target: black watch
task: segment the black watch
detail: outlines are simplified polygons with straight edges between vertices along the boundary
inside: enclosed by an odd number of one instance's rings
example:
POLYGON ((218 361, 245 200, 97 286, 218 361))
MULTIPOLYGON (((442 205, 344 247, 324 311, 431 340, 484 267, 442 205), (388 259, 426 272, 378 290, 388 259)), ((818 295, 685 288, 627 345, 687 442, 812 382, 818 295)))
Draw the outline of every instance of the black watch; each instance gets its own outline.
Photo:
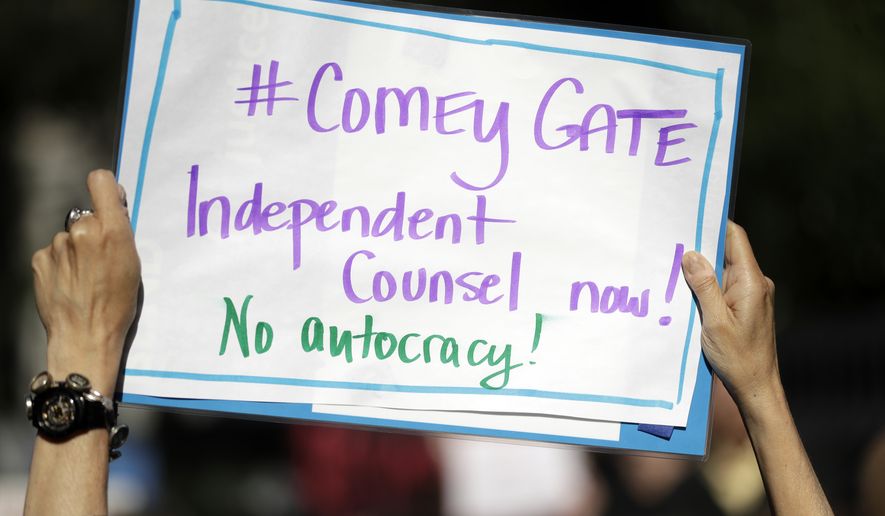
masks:
POLYGON ((69 374, 65 381, 54 382, 50 374, 45 371, 34 377, 30 386, 31 393, 26 399, 27 416, 40 435, 53 441, 63 441, 77 434, 96 428, 104 428, 110 432, 110 461, 120 456, 119 448, 124 444, 128 434, 128 427, 124 425, 117 425, 117 404, 92 388, 88 379, 83 375, 76 373, 69 374))

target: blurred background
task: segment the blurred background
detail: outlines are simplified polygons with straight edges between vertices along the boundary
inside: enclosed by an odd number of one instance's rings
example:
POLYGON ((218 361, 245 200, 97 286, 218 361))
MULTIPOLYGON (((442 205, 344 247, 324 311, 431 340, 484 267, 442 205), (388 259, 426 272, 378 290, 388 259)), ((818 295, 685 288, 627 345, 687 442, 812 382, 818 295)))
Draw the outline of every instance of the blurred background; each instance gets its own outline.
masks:
MULTIPOLYGON (((785 387, 802 437, 837 514, 885 514, 885 129, 885 2, 868 0, 823 1, 689 0, 677 2, 448 1, 434 5, 602 22, 744 38, 752 42, 749 92, 734 219, 747 229, 763 271, 776 281, 779 358, 785 387)), ((111 500, 113 514, 411 514, 500 515, 633 514, 766 514, 763 491, 739 418, 723 389, 717 390, 711 456, 706 463, 635 458, 574 451, 248 421, 130 409, 121 416, 134 430, 122 459, 112 465, 111 500)), ((20 514, 34 432, 25 419, 22 403, 28 381, 44 362, 45 338, 33 306, 29 263, 32 252, 48 243, 70 206, 88 205, 84 185, 85 173, 96 167, 112 168, 127 14, 124 0, 46 0, 39 2, 0 1, 0 171, 0 272, 0 514, 20 514)))

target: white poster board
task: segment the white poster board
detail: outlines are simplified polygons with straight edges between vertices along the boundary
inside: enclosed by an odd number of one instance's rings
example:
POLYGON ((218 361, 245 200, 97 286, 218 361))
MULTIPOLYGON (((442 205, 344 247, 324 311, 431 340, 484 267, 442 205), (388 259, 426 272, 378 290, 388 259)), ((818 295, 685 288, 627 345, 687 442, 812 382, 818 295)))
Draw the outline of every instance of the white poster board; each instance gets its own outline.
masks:
POLYGON ((425 421, 483 427, 463 412, 489 413, 489 429, 525 417, 547 419, 549 430, 568 418, 586 421, 588 437, 626 422, 686 427, 700 362, 699 317, 678 265, 683 250, 694 249, 715 260, 720 254, 737 134, 744 45, 666 36, 367 5, 295 0, 160 0, 134 3, 132 42, 120 147, 119 179, 133 198, 132 221, 142 262, 145 299, 137 338, 126 359, 124 393, 134 396, 316 405, 325 413, 389 414, 426 412, 425 421))

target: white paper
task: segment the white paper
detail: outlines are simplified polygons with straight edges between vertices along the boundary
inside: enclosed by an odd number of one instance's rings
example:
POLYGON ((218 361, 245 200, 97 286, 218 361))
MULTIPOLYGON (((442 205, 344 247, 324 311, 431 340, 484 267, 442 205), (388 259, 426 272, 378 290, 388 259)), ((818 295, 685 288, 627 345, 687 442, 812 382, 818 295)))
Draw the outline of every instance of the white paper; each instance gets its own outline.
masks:
POLYGON ((145 301, 137 339, 127 359, 126 393, 160 396, 355 405, 408 409, 530 413, 685 426, 700 352, 698 320, 687 285, 676 275, 670 302, 664 300, 680 245, 716 258, 731 159, 740 55, 636 39, 444 18, 318 2, 276 0, 262 8, 233 1, 141 2, 122 145, 120 180, 135 199, 133 221, 143 265, 145 301), (579 125, 590 108, 602 104, 586 129, 600 128, 608 105, 617 115, 610 154, 605 131, 596 131, 561 148, 546 150, 571 138, 560 126, 579 125), (364 358, 364 339, 353 338, 351 362, 330 353, 330 331, 364 333, 369 315, 375 332, 387 332, 398 340, 374 337, 364 358), (374 222, 402 198, 402 237, 361 235, 361 212, 374 222), (378 116, 378 88, 418 88, 405 127, 394 94, 387 99, 384 121, 378 116), (429 301, 432 277, 441 271, 452 273, 452 302, 445 303, 444 281, 435 302, 429 301), (404 300, 403 274, 410 272, 414 291, 423 269, 428 283, 416 301, 404 300), (267 220, 237 229, 249 216, 258 183, 267 220), (663 110, 668 118, 644 119, 634 143, 632 110, 663 110), (436 240, 434 226, 444 214, 461 222, 461 241, 453 242, 451 220, 436 240), (247 299, 244 358, 230 313, 240 314, 247 299), (582 287, 572 311, 574 283, 592 282, 600 292, 594 311, 589 286, 582 287), (541 140, 534 129, 542 98, 559 81, 540 123, 541 140), (482 117, 474 109, 438 117, 434 116, 482 99, 482 117), (484 279, 491 284, 484 301, 467 301, 484 279), (221 236, 223 214, 221 195, 230 203, 228 236, 221 236), (419 100, 427 92, 427 129, 422 131, 419 100), (266 86, 275 66, 277 87, 248 90, 253 84, 266 86), (279 98, 273 103, 248 103, 251 95, 279 98), (352 227, 343 231, 344 210, 352 214, 352 227), (439 98, 465 93, 461 95, 438 108, 439 98), (625 304, 612 303, 624 286, 625 304), (229 340, 220 355, 226 320, 229 340), (346 121, 341 114, 348 102, 353 111, 346 121), (322 339, 324 350, 304 350, 322 339))
POLYGON ((553 417, 525 414, 506 414, 452 411, 437 411, 390 409, 362 406, 328 405, 314 405, 312 410, 317 413, 381 419, 398 421, 506 431, 513 431, 534 434, 570 437, 611 441, 617 441, 620 436, 620 423, 569 418, 553 417))

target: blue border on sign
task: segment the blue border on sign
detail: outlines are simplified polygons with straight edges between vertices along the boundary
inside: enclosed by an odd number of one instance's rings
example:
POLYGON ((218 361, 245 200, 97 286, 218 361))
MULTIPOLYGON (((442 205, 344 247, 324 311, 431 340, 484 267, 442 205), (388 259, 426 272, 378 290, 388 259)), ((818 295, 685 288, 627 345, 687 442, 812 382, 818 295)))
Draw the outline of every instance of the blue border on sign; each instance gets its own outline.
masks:
MULTIPOLYGON (((702 40, 658 34, 650 34, 567 24, 504 18, 481 15, 464 15, 452 13, 425 11, 403 7, 377 4, 369 4, 344 0, 311 0, 316 2, 382 11, 452 20, 484 25, 492 25, 527 28, 564 33, 583 34, 615 39, 644 42, 651 42, 680 47, 719 51, 730 53, 743 54, 744 46, 718 41, 702 40)), ((260 3, 252 0, 251 3, 260 3)))
MULTIPOLYGON (((712 80, 715 84, 713 121, 699 200, 695 245, 695 250, 700 250, 707 187, 722 114, 723 69, 712 72, 671 65, 664 63, 615 55, 546 46, 508 40, 481 40, 454 36, 443 33, 368 21, 247 0, 205 0, 279 11, 333 21, 410 33, 469 44, 507 46, 543 52, 573 55, 598 59, 605 59, 652 67, 712 80)), ((692 40, 677 37, 624 32, 590 27, 568 26, 546 23, 428 12, 388 6, 361 4, 338 0, 316 0, 322 2, 376 10, 396 12, 493 25, 515 26, 561 32, 579 33, 621 39, 661 43, 666 45, 705 49, 740 54, 738 89, 734 105, 739 105, 745 51, 743 46, 713 41, 692 40)), ((141 153, 132 217, 133 230, 137 229, 140 206, 153 132, 177 23, 181 16, 181 0, 173 0, 173 8, 168 21, 141 153)), ((514 390, 506 395, 589 401, 637 406, 649 406, 672 409, 674 404, 667 400, 651 400, 598 395, 529 390, 514 390)), ((458 387, 406 386, 393 386, 385 384, 362 384, 347 382, 327 382, 329 388, 338 388, 416 392, 501 395, 502 391, 489 390, 458 387), (348 385, 330 385, 335 383, 348 385)), ((250 383, 277 383, 281 381, 294 385, 312 380, 238 376, 232 380, 233 375, 204 375, 192 373, 127 369, 126 373, 135 376, 165 376, 210 381, 246 381, 250 383)), ((135 0, 135 6, 124 112, 120 143, 121 156, 131 81, 136 29, 140 7, 139 0, 135 0)), ((688 354, 696 308, 692 302, 680 371, 676 404, 681 402, 688 354)), ((721 275, 726 224, 722 223, 720 230, 717 254, 717 272, 721 275)), ((736 131, 732 133, 726 200, 730 194, 730 183, 733 166, 736 131)), ((698 380, 703 376, 709 377, 709 372, 701 357, 698 380)), ((723 223, 727 215, 727 202, 722 216, 723 223)), ((734 129, 738 122, 736 108, 734 129)))
POLYGON ((305 379, 244 375, 195 373, 134 369, 126 368, 126 376, 217 382, 280 385, 298 387, 407 393, 479 395, 515 396, 628 405, 644 407, 671 408, 672 404, 666 401, 612 396, 549 391, 530 389, 509 389, 491 390, 480 387, 445 387, 339 381, 305 379))
POLYGON ((698 377, 686 427, 675 429, 670 439, 666 440, 638 431, 637 424, 621 423, 619 439, 613 440, 588 438, 454 425, 328 414, 313 411, 311 404, 187 399, 159 397, 123 393, 122 402, 130 404, 166 407, 172 409, 228 413, 250 416, 290 419, 294 418, 307 421, 345 424, 424 432, 437 432, 461 435, 526 440, 602 448, 613 448, 654 453, 662 453, 701 457, 706 451, 708 403, 712 386, 709 370, 701 359, 698 371, 698 377))
POLYGON ((122 157, 122 150, 125 137, 126 122, 129 102, 129 92, 131 91, 132 71, 134 61, 138 19, 140 11, 140 0, 134 0, 132 12, 132 18, 130 40, 129 44, 128 61, 126 69, 127 74, 125 86, 126 95, 124 97, 122 111, 122 115, 119 138, 119 146, 117 154, 116 171, 118 179, 122 157))
POLYGON ((142 194, 147 165, 159 103, 162 95, 166 72, 175 30, 177 23, 181 16, 181 0, 174 0, 173 9, 168 20, 160 61, 150 108, 146 125, 139 165, 135 195, 131 217, 131 221, 133 232, 137 229, 142 194))

